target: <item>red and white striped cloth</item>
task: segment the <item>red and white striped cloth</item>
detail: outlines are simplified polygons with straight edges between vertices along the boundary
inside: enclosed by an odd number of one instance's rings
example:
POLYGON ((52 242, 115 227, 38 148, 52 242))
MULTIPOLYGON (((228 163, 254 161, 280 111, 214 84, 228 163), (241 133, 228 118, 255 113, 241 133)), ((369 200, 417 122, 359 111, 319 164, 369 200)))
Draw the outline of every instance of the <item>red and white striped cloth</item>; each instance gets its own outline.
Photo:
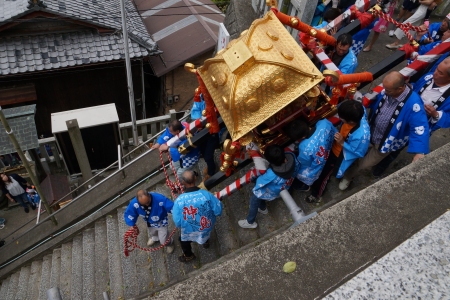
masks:
POLYGON ((170 147, 175 147, 179 145, 186 135, 186 131, 188 133, 196 128, 199 129, 203 127, 207 121, 207 117, 202 116, 202 117, 190 123, 188 127, 187 125, 184 130, 183 130, 178 134, 170 139, 166 144, 170 147))
MULTIPOLYGON (((351 16, 351 12, 350 8, 349 8, 335 19, 332 21, 325 27, 326 31, 328 31, 335 27, 340 28, 343 22, 351 16)), ((359 11, 364 12, 369 9, 370 5, 370 0, 358 0, 354 3, 356 7, 359 11)))
MULTIPOLYGON (((414 75, 428 66, 428 64, 433 63, 439 59, 442 55, 450 51, 450 39, 446 40, 425 54, 417 56, 416 60, 406 67, 399 71, 404 77, 410 77, 414 75)), ((373 90, 365 94, 363 98, 363 104, 367 105, 376 98, 379 93, 384 89, 382 83, 381 85, 376 86, 373 90)))

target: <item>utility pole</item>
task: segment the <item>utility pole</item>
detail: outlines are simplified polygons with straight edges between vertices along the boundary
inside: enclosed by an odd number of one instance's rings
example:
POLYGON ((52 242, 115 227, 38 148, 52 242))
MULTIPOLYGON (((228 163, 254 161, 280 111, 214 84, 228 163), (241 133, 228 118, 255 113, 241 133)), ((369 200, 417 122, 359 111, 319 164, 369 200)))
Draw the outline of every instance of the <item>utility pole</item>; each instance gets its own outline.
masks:
POLYGON ((133 142, 135 146, 138 146, 138 138, 136 122, 136 117, 135 104, 133 86, 131 68, 130 58, 129 54, 128 35, 126 20, 125 7, 124 0, 120 0, 121 6, 122 28, 124 44, 125 58, 127 78, 127 82, 129 97, 132 126, 133 142))
MULTIPOLYGON (((51 214, 52 212, 51 208, 46 199, 40 187, 40 184, 33 172, 22 150, 21 149, 19 144, 5 116, 0 105, 0 119, 16 151, 20 157, 24 166, 28 173, 32 182, 41 198, 41 200, 48 213, 51 214)), ((51 219, 54 224, 57 225, 57 222, 54 216, 51 216, 51 219)), ((54 155, 59 155, 58 153, 54 153, 54 155)))

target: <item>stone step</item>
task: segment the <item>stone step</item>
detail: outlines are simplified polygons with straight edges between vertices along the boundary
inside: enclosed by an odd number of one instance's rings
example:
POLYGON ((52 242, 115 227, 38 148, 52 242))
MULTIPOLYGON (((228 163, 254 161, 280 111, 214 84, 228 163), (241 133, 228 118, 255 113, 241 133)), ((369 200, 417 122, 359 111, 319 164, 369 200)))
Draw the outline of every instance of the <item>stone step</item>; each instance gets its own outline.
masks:
POLYGON ((63 299, 70 299, 71 295, 72 268, 72 243, 64 243, 61 248, 61 260, 60 283, 60 292, 63 299))
MULTIPOLYGON (((136 266, 135 261, 136 251, 131 252, 128 257, 125 257, 124 253, 122 250, 120 254, 122 265, 123 283, 124 293, 124 297, 127 298, 133 297, 138 295, 139 289, 137 283, 137 279, 136 266)), ((124 218, 124 212, 127 207, 122 207, 117 210, 117 214, 119 233, 119 242, 121 246, 120 249, 123 250, 123 237, 125 233, 130 227, 126 224, 124 218)))
POLYGON ((95 287, 96 283, 95 272, 95 228, 89 228, 83 231, 82 240, 82 244, 83 250, 82 254, 83 264, 83 274, 82 278, 83 284, 83 289, 82 291, 83 299, 92 299, 95 294, 95 287))
POLYGON ((41 274, 42 262, 42 260, 38 260, 32 262, 29 280, 27 288, 27 292, 26 299, 38 299, 39 297, 39 290, 41 274))
POLYGON ((48 255, 44 256, 42 262, 40 279, 39 288, 39 300, 46 300, 48 299, 47 294, 47 290, 51 287, 50 284, 52 257, 51 253, 48 255))
POLYGON ((7 293, 5 299, 6 300, 14 300, 18 290, 18 286, 20 274, 20 272, 16 272, 11 275, 7 293))
POLYGON ((73 238, 72 243, 72 267, 71 286, 70 291, 71 299, 81 299, 83 290, 83 237, 81 233, 73 238))
POLYGON ((124 292, 123 287, 122 264, 121 260, 122 254, 123 242, 119 238, 119 231, 117 218, 117 214, 106 215, 107 238, 108 252, 109 276, 109 287, 110 299, 117 299, 121 296, 123 299, 124 292))
POLYGON ((50 284, 51 287, 60 287, 60 282, 61 262, 61 247, 57 249, 53 250, 52 259, 51 269, 50 284))
MULTIPOLYGON (((190 263, 185 264, 178 261, 178 257, 182 255, 182 252, 179 241, 179 230, 177 230, 173 237, 174 243, 174 253, 166 255, 166 260, 168 272, 169 281, 172 282, 180 280, 183 276, 192 271, 195 270, 194 266, 197 267, 196 264, 190 263)), ((175 226, 171 217, 169 217, 169 226, 168 228, 169 234, 174 230, 175 226)))
POLYGON ((103 292, 108 291, 109 287, 109 273, 108 254, 107 235, 106 220, 103 218, 96 222, 95 223, 95 295, 94 299, 103 299, 103 292))
POLYGON ((30 275, 30 266, 24 266, 26 267, 22 267, 20 273, 19 277, 19 281, 17 291, 15 298, 15 299, 19 300, 26 299, 27 291, 27 287, 30 275))
MULTIPOLYGON (((152 274, 152 269, 151 258, 150 254, 151 253, 137 249, 134 251, 136 268, 137 282, 139 294, 147 292, 151 290, 151 285, 154 281, 152 274)), ((140 233, 138 236, 137 241, 138 245, 145 247, 147 242, 147 227, 146 222, 143 221, 142 218, 138 218, 136 225, 138 226, 140 233)))
POLYGON ((8 288, 10 280, 10 277, 7 278, 2 281, 2 284, 0 290, 0 295, 3 295, 4 298, 4 295, 7 295, 8 288))

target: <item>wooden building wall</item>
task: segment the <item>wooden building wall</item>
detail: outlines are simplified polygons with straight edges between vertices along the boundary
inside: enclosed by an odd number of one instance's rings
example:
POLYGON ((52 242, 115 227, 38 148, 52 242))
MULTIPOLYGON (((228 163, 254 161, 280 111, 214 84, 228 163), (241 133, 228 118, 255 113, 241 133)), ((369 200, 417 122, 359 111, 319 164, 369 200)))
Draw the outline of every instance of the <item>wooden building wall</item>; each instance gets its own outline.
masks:
MULTIPOLYGON (((47 136, 51 136, 51 113, 111 103, 116 104, 120 122, 127 122, 131 120, 125 65, 123 61, 119 63, 113 63, 67 69, 63 71, 54 71, 31 74, 25 74, 0 78, 0 89, 31 84, 35 86, 37 100, 11 104, 3 103, 2 107, 6 108, 35 103, 37 109, 35 118, 38 134, 47 136)), ((146 75, 146 96, 147 118, 158 114, 153 103, 159 103, 160 78, 146 75)), ((142 94, 141 67, 140 61, 132 61, 133 80, 135 99, 140 99, 142 94)), ((142 118, 142 105, 136 105, 136 115, 138 120, 142 118)))

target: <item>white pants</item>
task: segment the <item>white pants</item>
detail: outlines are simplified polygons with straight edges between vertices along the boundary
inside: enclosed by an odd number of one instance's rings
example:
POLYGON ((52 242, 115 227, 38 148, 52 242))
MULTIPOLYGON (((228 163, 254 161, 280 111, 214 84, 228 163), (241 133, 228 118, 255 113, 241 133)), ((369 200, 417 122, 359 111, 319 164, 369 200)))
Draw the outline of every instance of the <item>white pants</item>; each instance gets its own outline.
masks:
MULTIPOLYGON (((162 245, 166 240, 168 235, 168 227, 166 226, 164 227, 158 227, 160 228, 152 227, 148 227, 149 234, 151 239, 156 242, 159 240, 162 245)), ((169 244, 170 244, 173 242, 171 241, 169 244)))
MULTIPOLYGON (((417 8, 417 9, 415 13, 409 18, 403 22, 403 24, 408 23, 410 23, 415 26, 418 26, 421 20, 425 18, 426 12, 428 8, 429 7, 422 4, 417 8)), ((394 33, 396 37, 400 40, 405 36, 404 31, 399 28, 397 28, 394 33)), ((409 32, 412 34, 415 32, 411 31, 409 32)))

